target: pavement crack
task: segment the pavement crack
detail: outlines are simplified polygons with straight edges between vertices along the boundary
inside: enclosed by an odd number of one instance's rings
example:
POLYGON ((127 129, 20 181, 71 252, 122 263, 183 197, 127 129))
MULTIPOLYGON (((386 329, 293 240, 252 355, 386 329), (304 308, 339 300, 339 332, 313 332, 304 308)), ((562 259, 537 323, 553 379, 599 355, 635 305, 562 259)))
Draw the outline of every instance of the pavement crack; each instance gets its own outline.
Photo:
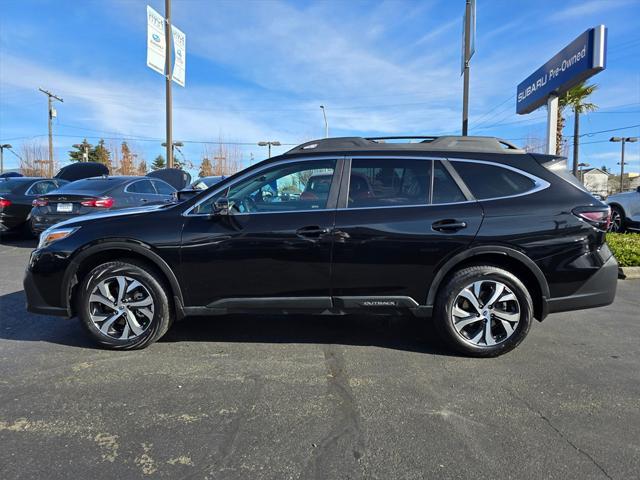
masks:
POLYGON ((356 401, 351 388, 345 365, 344 356, 341 350, 334 345, 324 345, 323 350, 327 372, 327 393, 335 405, 335 414, 334 425, 313 451, 312 457, 303 471, 300 477, 306 479, 336 478, 332 473, 339 472, 344 474, 345 465, 350 463, 355 466, 363 456, 365 449, 364 435, 361 426, 361 420, 356 401))
POLYGON ((586 458, 595 466, 599 469, 606 478, 613 480, 613 479, 602 465, 586 451, 582 449, 577 445, 558 428, 554 425, 552 421, 539 410, 530 405, 527 401, 519 396, 509 389, 505 389, 511 396, 521 402, 529 411, 533 413, 541 419, 564 441, 578 453, 586 458))

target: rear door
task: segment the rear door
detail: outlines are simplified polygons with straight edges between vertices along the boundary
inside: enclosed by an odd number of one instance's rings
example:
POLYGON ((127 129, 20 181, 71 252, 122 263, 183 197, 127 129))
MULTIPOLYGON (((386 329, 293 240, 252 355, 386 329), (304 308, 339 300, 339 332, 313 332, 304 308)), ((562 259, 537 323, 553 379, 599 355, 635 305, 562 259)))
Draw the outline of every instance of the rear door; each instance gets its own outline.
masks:
POLYGON ((128 206, 133 207, 159 203, 158 195, 150 179, 141 179, 133 182, 126 186, 124 190, 124 203, 128 206))
POLYGON ((155 188, 156 192, 155 201, 158 203, 168 203, 173 201, 173 195, 176 191, 176 189, 167 183, 161 180, 151 180, 155 188))
POLYGON ((451 256, 464 249, 473 241, 482 221, 482 209, 466 189, 454 179, 457 175, 446 161, 426 158, 387 158, 355 157, 346 161, 335 224, 332 271, 333 298, 338 306, 351 307, 366 307, 413 306, 425 303, 428 289, 438 266, 451 256))

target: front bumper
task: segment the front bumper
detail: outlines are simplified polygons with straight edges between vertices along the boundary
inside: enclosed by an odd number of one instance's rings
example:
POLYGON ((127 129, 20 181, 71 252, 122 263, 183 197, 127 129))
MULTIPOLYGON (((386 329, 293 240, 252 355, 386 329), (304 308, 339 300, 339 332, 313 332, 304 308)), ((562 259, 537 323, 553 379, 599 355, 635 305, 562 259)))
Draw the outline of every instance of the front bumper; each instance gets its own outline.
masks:
POLYGON ((25 273, 23 284, 26 297, 26 307, 27 311, 38 314, 69 317, 70 314, 66 308, 51 306, 43 297, 38 288, 31 272, 28 269, 25 273))
POLYGON ((614 300, 617 286, 618 270, 618 264, 613 254, 600 268, 597 272, 592 275, 574 294, 564 297, 551 298, 546 300, 548 312, 551 313, 583 309, 605 306, 611 304, 614 300))

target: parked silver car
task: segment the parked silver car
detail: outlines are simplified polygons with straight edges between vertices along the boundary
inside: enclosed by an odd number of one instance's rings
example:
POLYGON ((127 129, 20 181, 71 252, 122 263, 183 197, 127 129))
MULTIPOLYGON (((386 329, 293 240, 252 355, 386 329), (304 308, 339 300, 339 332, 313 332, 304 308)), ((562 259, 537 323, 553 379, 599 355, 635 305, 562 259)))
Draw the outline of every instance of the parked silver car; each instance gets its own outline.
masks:
POLYGON ((611 220, 610 231, 615 232, 623 232, 627 230, 635 230, 640 231, 640 185, 636 190, 632 191, 615 194, 608 197, 607 202, 611 207, 611 220))

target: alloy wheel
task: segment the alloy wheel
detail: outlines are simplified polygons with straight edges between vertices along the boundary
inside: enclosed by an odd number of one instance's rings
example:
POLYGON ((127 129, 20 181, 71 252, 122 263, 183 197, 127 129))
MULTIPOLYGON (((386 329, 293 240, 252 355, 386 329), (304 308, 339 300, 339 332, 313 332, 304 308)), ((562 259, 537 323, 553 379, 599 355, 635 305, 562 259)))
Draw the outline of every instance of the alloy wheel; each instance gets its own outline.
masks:
POLYGON ((453 326, 458 335, 466 342, 476 346, 484 347, 497 345, 505 341, 513 335, 520 321, 521 311, 519 303, 516 296, 511 289, 504 284, 494 280, 480 280, 468 285, 459 292, 454 301, 451 316, 453 326))
POLYGON ((621 231, 622 223, 622 218, 621 213, 614 209, 612 209, 611 214, 611 220, 609 226, 609 231, 614 233, 617 232, 621 231))
POLYGON ((121 340, 130 340, 139 336, 145 332, 151 324, 154 314, 154 302, 149 290, 140 281, 124 275, 118 275, 101 280, 94 288, 89 298, 89 312, 90 318, 96 328, 103 334, 111 338, 121 340))

